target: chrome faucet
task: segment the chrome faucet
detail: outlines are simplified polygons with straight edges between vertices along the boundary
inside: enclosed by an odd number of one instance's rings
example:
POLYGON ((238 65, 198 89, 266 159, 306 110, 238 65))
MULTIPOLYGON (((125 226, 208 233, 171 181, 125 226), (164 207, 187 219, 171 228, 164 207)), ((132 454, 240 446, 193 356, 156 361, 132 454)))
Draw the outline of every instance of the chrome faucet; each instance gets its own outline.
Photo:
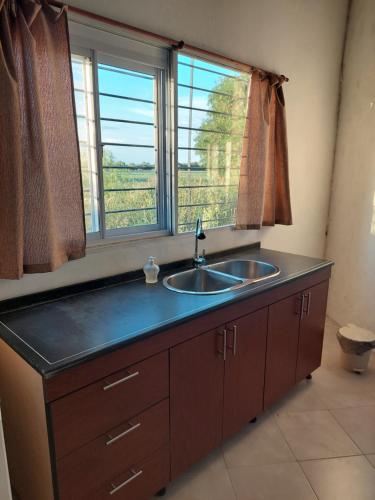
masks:
POLYGON ((197 268, 201 266, 206 264, 205 251, 203 248, 202 255, 199 255, 198 248, 198 240, 203 240, 207 237, 206 236, 203 230, 201 218, 198 218, 196 223, 195 238, 195 250, 194 254, 193 263, 194 267, 197 268))

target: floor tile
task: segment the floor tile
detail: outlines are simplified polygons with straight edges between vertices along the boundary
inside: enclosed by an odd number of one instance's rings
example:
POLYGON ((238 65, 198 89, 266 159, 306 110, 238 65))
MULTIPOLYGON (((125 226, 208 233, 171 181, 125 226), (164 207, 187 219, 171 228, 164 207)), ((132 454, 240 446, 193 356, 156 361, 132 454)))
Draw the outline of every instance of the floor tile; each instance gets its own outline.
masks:
POLYGON ((237 500, 318 500, 312 489, 298 463, 284 463, 278 464, 248 467, 241 467, 228 470, 237 496, 237 500))
POLYGON ((306 381, 301 382, 279 403, 273 406, 272 409, 276 414, 287 413, 291 413, 300 411, 321 410, 328 409, 327 403, 320 397, 319 393, 316 389, 313 381, 306 381))
POLYGON ((225 443, 223 447, 223 452, 226 463, 228 467, 248 466, 266 464, 272 464, 295 461, 295 459, 272 415, 268 414, 259 418, 257 423, 248 425, 243 431, 225 443))
POLYGON ((231 481, 222 456, 220 452, 215 452, 206 459, 193 467, 185 474, 171 484, 167 489, 167 495, 163 498, 170 500, 236 500, 231 481))
POLYGON ((369 461, 374 467, 375 469, 375 454, 371 454, 373 455, 367 455, 367 458, 369 461))
POLYGON ((375 496, 375 470, 366 459, 363 455, 356 457, 350 457, 302 462, 301 465, 319 500, 374 500, 375 496))
POLYGON ((375 406, 371 406, 369 407, 350 408, 333 410, 331 412, 336 419, 346 432, 361 450, 365 454, 375 453, 375 406))
POLYGON ((335 420, 333 416, 327 411, 313 411, 309 412, 299 412, 291 414, 282 414, 277 416, 277 422, 283 434, 297 459, 302 460, 346 456, 360 454, 360 450, 356 446, 335 420))
POLYGON ((329 409, 366 406, 375 405, 375 395, 371 390, 375 383, 372 372, 361 375, 356 374, 353 372, 349 372, 340 367, 334 368, 321 367, 314 373, 313 377, 314 387, 320 397, 329 409))

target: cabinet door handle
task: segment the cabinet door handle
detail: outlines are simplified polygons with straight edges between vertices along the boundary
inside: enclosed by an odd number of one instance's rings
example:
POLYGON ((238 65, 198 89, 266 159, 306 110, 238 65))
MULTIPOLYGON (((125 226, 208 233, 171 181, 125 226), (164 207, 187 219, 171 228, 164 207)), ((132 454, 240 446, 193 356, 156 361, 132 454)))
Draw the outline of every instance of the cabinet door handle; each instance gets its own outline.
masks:
POLYGON ((134 378, 138 376, 139 375, 139 371, 135 371, 137 372, 130 373, 126 376, 114 382, 103 386, 103 390, 105 391, 110 389, 116 386, 134 378))
POLYGON ((130 421, 129 424, 131 427, 116 436, 113 436, 110 434, 109 433, 107 437, 110 439, 104 444, 109 445, 110 445, 115 442, 124 437, 135 430, 141 426, 141 423, 139 422, 136 424, 132 424, 130 421))
POLYGON ((301 300, 301 304, 299 313, 300 319, 302 319, 304 311, 305 296, 306 295, 302 293, 302 294, 299 300, 301 300))
POLYGON ((132 470, 131 468, 132 476, 126 480, 122 483, 116 486, 116 485, 112 483, 112 488, 109 492, 110 495, 112 495, 134 480, 138 477, 144 473, 142 472, 144 471, 140 470, 137 472, 135 472, 133 468, 132 470))
POLYGON ((225 328, 223 331, 218 333, 219 335, 223 337, 223 348, 221 351, 219 348, 218 352, 223 356, 223 360, 226 361, 227 342, 227 331, 225 328))
POLYGON ((306 296, 307 298, 307 304, 306 310, 305 312, 307 317, 310 313, 310 309, 311 297, 311 292, 308 292, 306 296))
POLYGON ((229 349, 231 349, 233 353, 233 356, 236 356, 237 352, 237 325, 233 325, 232 331, 233 333, 233 341, 232 346, 229 346, 229 349))

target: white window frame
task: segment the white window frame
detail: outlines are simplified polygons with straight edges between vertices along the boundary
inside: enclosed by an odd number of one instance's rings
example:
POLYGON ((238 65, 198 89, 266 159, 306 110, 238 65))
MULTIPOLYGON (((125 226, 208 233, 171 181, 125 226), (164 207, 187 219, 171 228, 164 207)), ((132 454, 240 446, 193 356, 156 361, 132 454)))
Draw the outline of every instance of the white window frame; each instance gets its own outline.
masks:
POLYGON ((71 47, 71 53, 90 58, 92 70, 96 140, 96 157, 98 184, 97 188, 99 208, 99 232, 86 233, 88 244, 96 244, 102 242, 108 243, 120 240, 156 237, 169 235, 173 234, 172 209, 171 210, 172 168, 169 136, 170 124, 170 63, 168 50, 129 39, 97 28, 93 28, 73 21, 69 21, 69 27, 71 47), (158 224, 135 226, 107 230, 105 224, 104 191, 102 161, 102 150, 98 80, 98 67, 99 63, 113 65, 127 69, 146 73, 156 77, 157 95, 157 125, 158 136, 155 141, 158 147, 157 164, 158 179, 157 194, 157 206, 158 224))

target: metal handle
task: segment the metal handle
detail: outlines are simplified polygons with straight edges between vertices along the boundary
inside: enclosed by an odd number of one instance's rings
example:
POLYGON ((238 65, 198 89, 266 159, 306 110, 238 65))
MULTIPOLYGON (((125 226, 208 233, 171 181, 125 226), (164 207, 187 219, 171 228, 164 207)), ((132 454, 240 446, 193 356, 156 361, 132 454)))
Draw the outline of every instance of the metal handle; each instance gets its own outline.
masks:
POLYGON ((308 292, 306 296, 307 298, 307 304, 306 310, 305 312, 307 317, 310 313, 310 309, 311 297, 311 292, 308 292))
POLYGON ((302 294, 300 298, 298 299, 301 300, 301 304, 300 308, 299 313, 300 318, 302 319, 304 311, 304 304, 305 298, 305 294, 302 294))
POLYGON ((227 342, 227 330, 225 329, 221 332, 218 333, 220 334, 218 335, 223 336, 223 350, 220 350, 219 348, 218 352, 223 355, 223 360, 226 361, 227 342))
POLYGON ((110 445, 120 439, 124 437, 128 434, 132 432, 141 426, 141 423, 133 424, 130 421, 129 424, 131 427, 116 436, 113 436, 109 434, 108 435, 109 440, 107 442, 106 440, 106 445, 110 445))
POLYGON ((142 472, 144 471, 140 470, 137 472, 135 472, 132 468, 131 471, 133 475, 125 481, 117 486, 112 483, 112 490, 109 491, 109 494, 112 495, 134 480, 138 477, 144 473, 142 472))
POLYGON ((103 386, 103 390, 105 391, 110 389, 131 379, 139 375, 139 371, 135 371, 137 372, 131 373, 125 377, 114 382, 103 386))
POLYGON ((237 352, 237 325, 233 325, 232 332, 233 330, 233 342, 232 346, 229 346, 229 347, 232 351, 233 352, 233 356, 236 356, 237 352))

